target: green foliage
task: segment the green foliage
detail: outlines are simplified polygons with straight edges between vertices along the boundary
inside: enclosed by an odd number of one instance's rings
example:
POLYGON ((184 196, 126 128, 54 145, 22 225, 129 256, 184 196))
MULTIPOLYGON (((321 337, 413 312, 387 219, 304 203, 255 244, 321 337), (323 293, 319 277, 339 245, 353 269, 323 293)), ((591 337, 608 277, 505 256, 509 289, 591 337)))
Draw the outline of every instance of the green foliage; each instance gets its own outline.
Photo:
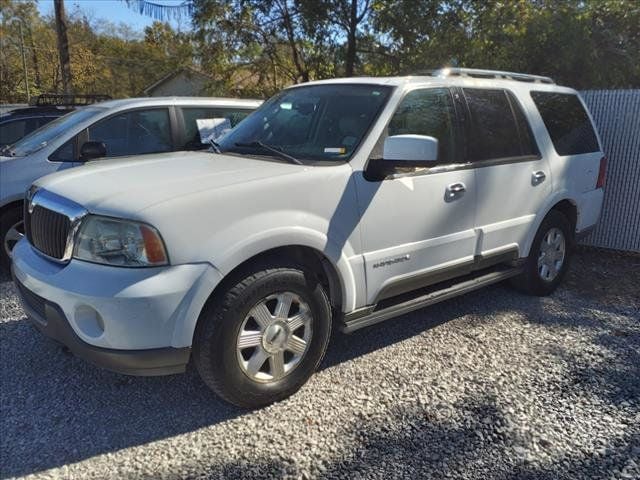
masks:
MULTIPOLYGON (((193 21, 193 33, 175 32, 168 24, 156 22, 141 35, 125 26, 87 19, 78 11, 71 11, 68 24, 74 89, 79 93, 106 93, 115 97, 138 96, 144 87, 179 67, 188 66, 202 70, 213 78, 208 90, 211 95, 267 96, 292 83, 348 75, 387 75, 408 74, 449 65, 510 70, 551 76, 557 81, 580 89, 640 87, 640 1, 630 0, 184 0, 193 21)), ((0 101, 23 101, 26 96, 20 52, 19 21, 23 26, 30 94, 60 91, 61 84, 53 18, 39 16, 34 0, 0 0, 1 17, 0 38, 0 101)), ((122 2, 136 8, 152 3, 133 0, 122 2)))
MULTIPOLYGON (((79 93, 93 93, 108 94, 116 98, 140 95, 146 86, 179 67, 193 65, 194 53, 191 35, 174 31, 167 23, 155 22, 140 35, 125 25, 116 25, 103 20, 90 20, 76 10, 69 12, 68 31, 74 92, 79 93)), ((0 36, 2 40, 0 56, 0 102, 17 102, 26 101, 20 46, 19 23, 23 25, 23 30, 30 91, 32 96, 46 92, 62 92, 54 19, 40 16, 33 0, 19 2, 7 0, 2 0, 0 36)))

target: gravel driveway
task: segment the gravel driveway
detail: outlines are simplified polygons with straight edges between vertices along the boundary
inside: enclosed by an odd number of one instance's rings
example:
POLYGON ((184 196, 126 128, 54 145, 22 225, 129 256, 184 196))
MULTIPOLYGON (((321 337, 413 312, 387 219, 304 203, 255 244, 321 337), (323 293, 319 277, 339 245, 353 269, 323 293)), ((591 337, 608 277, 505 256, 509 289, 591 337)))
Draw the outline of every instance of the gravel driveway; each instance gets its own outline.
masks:
POLYGON ((135 378, 104 372, 69 355, 33 330, 24 316, 7 276, 0 278, 0 389, 0 477, 67 478, 383 478, 491 478, 495 479, 640 478, 640 256, 621 256, 585 250, 576 255, 567 283, 548 299, 525 297, 500 284, 350 335, 335 334, 323 367, 294 398, 252 413, 224 404, 205 388, 194 372, 171 377, 135 378))

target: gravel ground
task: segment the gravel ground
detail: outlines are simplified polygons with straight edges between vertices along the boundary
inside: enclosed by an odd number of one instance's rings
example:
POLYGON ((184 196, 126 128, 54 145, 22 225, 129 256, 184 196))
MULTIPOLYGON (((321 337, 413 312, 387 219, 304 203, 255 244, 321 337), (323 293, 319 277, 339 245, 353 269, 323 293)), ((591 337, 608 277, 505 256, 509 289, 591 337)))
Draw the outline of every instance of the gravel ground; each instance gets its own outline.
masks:
POLYGON ((523 296, 500 284, 350 335, 335 334, 323 367, 295 397, 270 407, 250 413, 222 403, 205 388, 194 373, 162 378, 133 378, 102 371, 71 356, 33 330, 25 318, 6 275, 0 279, 0 372, 0 477, 59 478, 351 478, 491 478, 495 479, 640 478, 640 256, 622 256, 583 250, 576 255, 568 280, 553 296, 541 299, 523 296))

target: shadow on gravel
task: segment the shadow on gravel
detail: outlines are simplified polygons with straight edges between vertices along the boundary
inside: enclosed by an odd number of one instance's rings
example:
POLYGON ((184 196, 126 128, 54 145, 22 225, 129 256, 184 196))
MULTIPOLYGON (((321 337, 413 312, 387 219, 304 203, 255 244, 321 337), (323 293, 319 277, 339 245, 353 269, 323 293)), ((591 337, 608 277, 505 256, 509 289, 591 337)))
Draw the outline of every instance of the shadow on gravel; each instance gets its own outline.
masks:
MULTIPOLYGON (((289 478, 346 479, 441 478, 442 472, 447 471, 450 478, 465 478, 470 464, 480 464, 490 477, 491 468, 498 458, 509 458, 513 467, 517 466, 517 458, 508 446, 513 442, 508 433, 503 433, 506 421, 491 398, 479 398, 472 401, 442 406, 453 414, 446 420, 430 418, 429 413, 420 409, 398 409, 390 411, 387 420, 383 422, 364 419, 349 435, 356 440, 354 448, 344 453, 337 459, 324 465, 313 472, 300 471, 294 460, 286 457, 293 452, 284 452, 281 458, 250 462, 244 461, 229 463, 198 471, 198 465, 188 469, 197 471, 188 478, 205 480, 224 479, 258 479, 289 478), (491 431, 487 434, 487 425, 491 425, 491 431)), ((157 472, 160 476, 171 472, 157 472)))
MULTIPOLYGON (((192 369, 185 375, 149 378, 123 376, 101 370, 64 353, 57 345, 35 332, 26 319, 0 322, 0 367, 2 374, 0 393, 0 478, 25 475, 83 460, 90 457, 186 433, 240 416, 245 412, 217 399, 203 384, 192 369)), ((594 301, 577 300, 581 292, 565 287, 559 292, 560 302, 569 301, 561 313, 548 308, 543 300, 519 295, 501 286, 494 286, 378 325, 352 335, 334 334, 322 368, 327 368, 399 342, 467 314, 489 321, 501 312, 518 312, 530 323, 542 323, 560 328, 591 329, 594 340, 607 348, 618 362, 592 362, 588 356, 578 358, 560 345, 555 353, 569 365, 574 374, 575 384, 566 388, 591 389, 605 401, 613 403, 640 398, 640 360, 637 312, 635 329, 618 333, 594 316, 594 301)), ((419 412, 398 412, 401 431, 388 431, 385 425, 364 423, 358 432, 359 446, 336 464, 327 466, 326 477, 394 477, 399 462, 411 465, 416 455, 429 455, 430 462, 443 463, 453 472, 461 471, 471 462, 491 462, 491 457, 508 454, 504 435, 498 432, 490 439, 479 437, 474 426, 485 417, 490 424, 501 425, 502 419, 490 399, 470 405, 447 406, 458 414, 457 408, 468 411, 464 419, 450 424, 435 423, 419 412)), ((254 465, 234 464, 206 472, 204 478, 259 478, 254 465)), ((514 462, 513 471, 494 476, 486 469, 486 475, 503 478, 559 478, 553 470, 528 470, 514 462)), ((296 466, 268 460, 259 468, 270 474, 285 474, 296 466)), ((611 304, 600 307, 623 314, 634 305, 611 304)), ((439 471, 422 462, 415 479, 439 471)), ((0 274, 3 292, 9 291, 7 274, 0 274)))

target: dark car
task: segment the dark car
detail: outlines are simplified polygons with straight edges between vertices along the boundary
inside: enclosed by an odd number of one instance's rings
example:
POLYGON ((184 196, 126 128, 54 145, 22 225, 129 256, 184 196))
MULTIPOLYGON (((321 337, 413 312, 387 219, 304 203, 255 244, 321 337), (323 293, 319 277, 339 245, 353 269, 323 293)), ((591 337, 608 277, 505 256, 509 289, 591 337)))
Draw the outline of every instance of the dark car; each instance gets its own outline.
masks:
POLYGON ((77 107, 111 99, 106 95, 70 95, 44 94, 37 97, 35 104, 26 107, 15 109, 0 115, 0 148, 13 144, 28 134, 53 120, 72 111, 77 107))

